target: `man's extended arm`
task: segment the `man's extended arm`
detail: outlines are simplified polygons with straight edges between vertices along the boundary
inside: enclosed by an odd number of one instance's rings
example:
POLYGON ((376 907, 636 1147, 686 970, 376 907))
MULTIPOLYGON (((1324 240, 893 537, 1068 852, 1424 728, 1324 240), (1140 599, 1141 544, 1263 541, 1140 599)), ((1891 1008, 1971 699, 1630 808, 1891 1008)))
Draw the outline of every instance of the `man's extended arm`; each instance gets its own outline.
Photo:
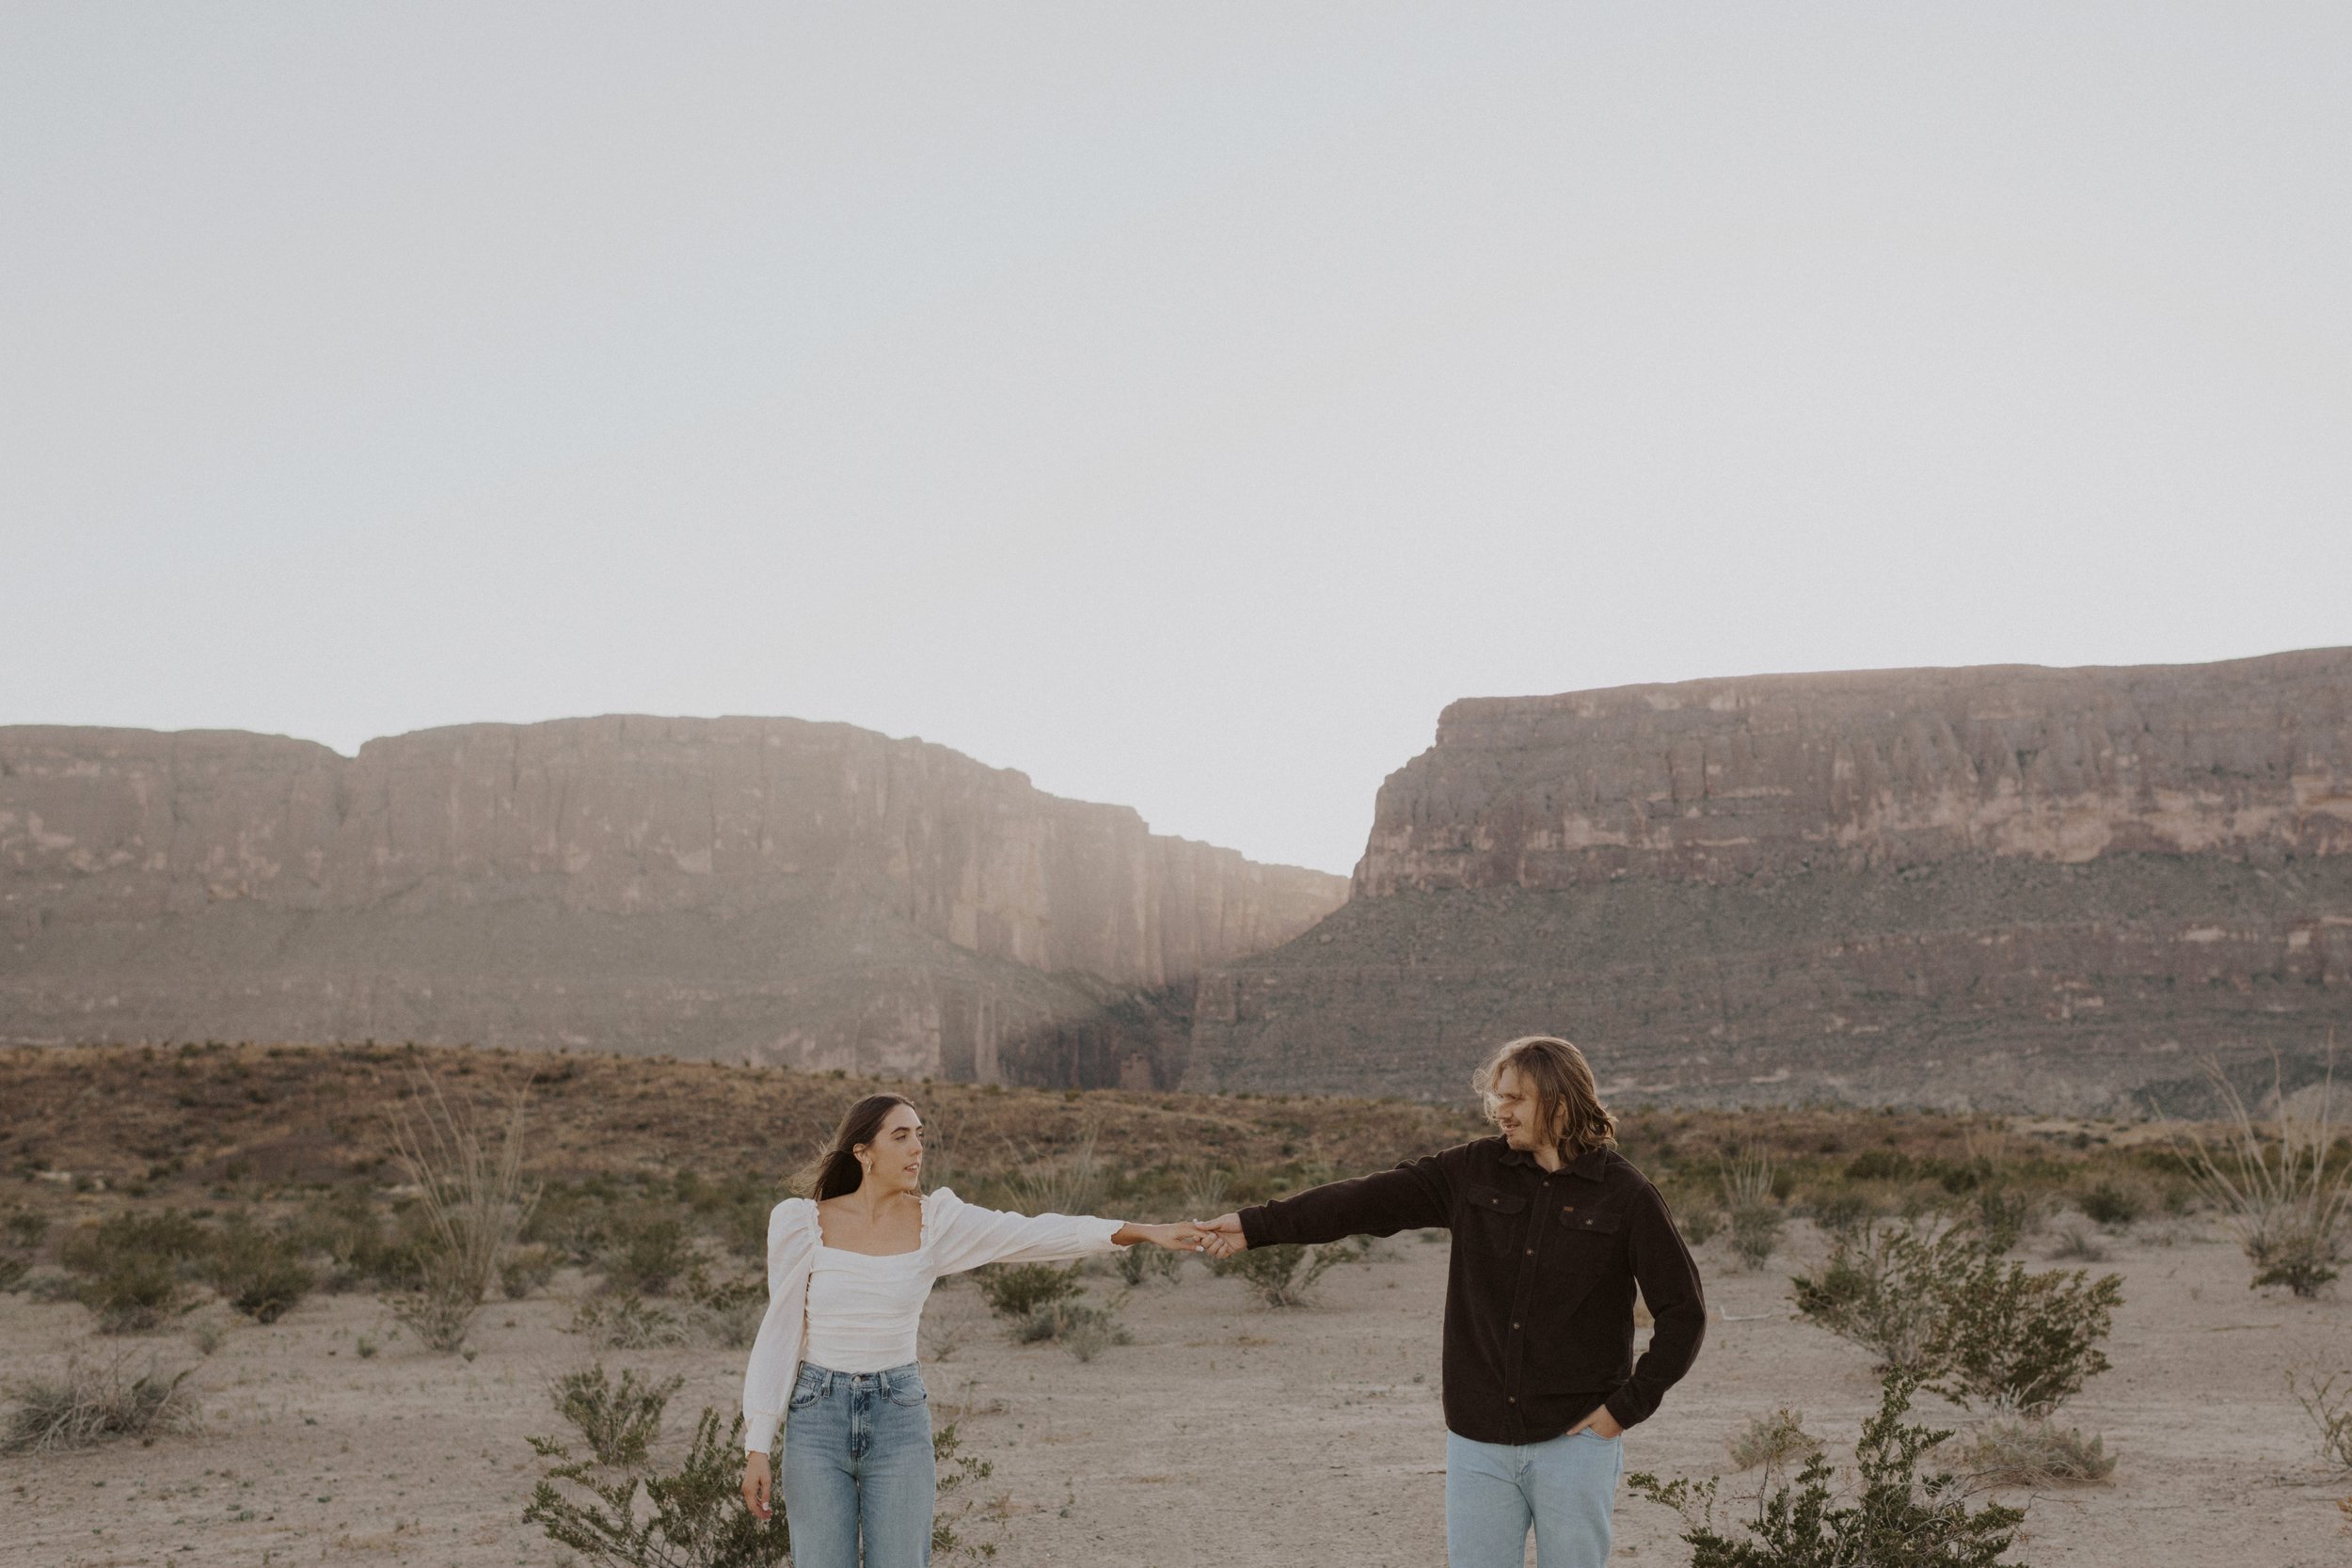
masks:
POLYGON ((1447 1227, 1452 1212, 1452 1179, 1441 1156, 1429 1156, 1372 1175, 1328 1183, 1286 1198, 1227 1214, 1206 1227, 1216 1233, 1210 1247, 1224 1257, 1243 1248, 1292 1243, 1322 1243, 1359 1234, 1389 1236, 1404 1228, 1447 1227))
POLYGON ((1655 1323, 1651 1341, 1635 1364, 1629 1381, 1609 1397, 1604 1407, 1617 1424, 1629 1428, 1654 1414, 1668 1388, 1690 1370, 1705 1335, 1706 1310, 1699 1275, 1661 1196, 1646 1184, 1629 1213, 1632 1269, 1643 1298, 1655 1323))

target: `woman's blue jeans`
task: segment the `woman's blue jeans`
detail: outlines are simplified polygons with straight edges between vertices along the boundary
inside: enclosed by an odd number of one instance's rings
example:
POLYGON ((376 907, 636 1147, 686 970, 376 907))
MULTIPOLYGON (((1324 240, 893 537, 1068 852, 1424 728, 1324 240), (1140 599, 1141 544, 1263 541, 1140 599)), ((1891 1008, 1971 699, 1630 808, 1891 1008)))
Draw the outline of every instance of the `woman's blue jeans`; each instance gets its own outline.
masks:
POLYGON ((1534 1529, 1538 1568, 1602 1568, 1611 1553, 1613 1497, 1623 1465, 1623 1438, 1602 1438, 1588 1429, 1539 1443, 1518 1446, 1486 1444, 1448 1433, 1446 1489, 1448 1560, 1450 1568, 1522 1568, 1529 1529, 1534 1529))
POLYGON ((790 1531, 792 1561, 802 1568, 922 1568, 930 1562, 936 1489, 936 1470, 927 1391, 914 1363, 876 1372, 844 1373, 803 1363, 787 1406, 780 1488, 790 1531))

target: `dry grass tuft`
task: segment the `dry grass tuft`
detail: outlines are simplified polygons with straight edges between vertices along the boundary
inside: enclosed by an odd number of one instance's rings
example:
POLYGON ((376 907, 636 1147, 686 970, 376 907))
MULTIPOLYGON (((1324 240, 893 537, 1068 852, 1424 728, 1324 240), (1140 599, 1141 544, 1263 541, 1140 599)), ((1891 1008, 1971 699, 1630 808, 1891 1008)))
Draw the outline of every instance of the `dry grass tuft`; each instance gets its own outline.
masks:
POLYGON ((454 1110, 431 1074, 420 1071, 410 1095, 392 1102, 388 1112, 396 1157, 417 1189, 423 1227, 419 1259, 421 1286, 395 1300, 394 1311, 431 1348, 448 1353, 459 1349, 519 1235, 537 1192, 522 1177, 525 1097, 516 1093, 495 1149, 473 1113, 454 1110))
POLYGON ((1791 1460, 1802 1461, 1823 1449, 1822 1443, 1802 1429, 1802 1412, 1782 1407, 1771 1415, 1753 1418, 1741 1432, 1726 1441, 1730 1457, 1737 1470, 1746 1470, 1761 1465, 1770 1468, 1785 1467, 1791 1460))
POLYGON ((126 1436, 145 1439, 194 1426, 199 1400, 184 1385, 192 1368, 166 1379, 151 1365, 145 1373, 135 1378, 126 1374, 122 1358, 100 1366, 74 1359, 56 1377, 28 1377, 13 1382, 7 1390, 13 1405, 0 1430, 0 1452, 37 1453, 91 1447, 126 1436))
POLYGON ((2105 1452, 2102 1438, 2095 1434, 2087 1437, 2077 1429, 2061 1429, 2043 1421, 2028 1420, 1992 1421, 1979 1428, 1965 1458, 1970 1476, 1988 1484, 2009 1486, 2084 1485, 2107 1481, 2115 1467, 2117 1458, 2105 1452))
POLYGON ((2274 1053, 2274 1097, 2279 1108, 2267 1126, 2259 1124, 2216 1059, 2205 1061, 2205 1073, 2230 1116, 2217 1148, 2193 1128, 2176 1130, 2172 1140, 2200 1193, 2216 1205, 2255 1268, 2254 1285, 2285 1284, 2296 1297, 2311 1297, 2339 1274, 2345 1223, 2352 1214, 2352 1161, 2330 1166, 2335 1145, 2332 1040, 2328 1070, 2317 1097, 2290 1097, 2283 1092, 2282 1067, 2274 1053))

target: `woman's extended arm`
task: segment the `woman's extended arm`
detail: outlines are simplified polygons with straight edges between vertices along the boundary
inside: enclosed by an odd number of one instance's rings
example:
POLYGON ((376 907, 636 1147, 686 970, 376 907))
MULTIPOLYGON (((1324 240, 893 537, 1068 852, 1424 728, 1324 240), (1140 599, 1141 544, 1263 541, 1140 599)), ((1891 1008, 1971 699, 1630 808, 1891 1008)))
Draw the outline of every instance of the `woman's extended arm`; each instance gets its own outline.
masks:
POLYGON ((768 1244, 770 1300, 747 1364, 742 1395, 746 1451, 766 1453, 772 1448, 798 1368, 804 1335, 807 1283, 818 1239, 813 1202, 797 1197, 778 1204, 771 1212, 768 1244))
POLYGON ((944 1275, 993 1263, 1060 1260, 1102 1253, 1142 1241, 1175 1250, 1193 1250, 1197 1244, 1191 1226, 1138 1226, 1113 1219, 1049 1213, 1031 1216, 969 1205, 944 1187, 925 1198, 927 1236, 933 1272, 944 1275))

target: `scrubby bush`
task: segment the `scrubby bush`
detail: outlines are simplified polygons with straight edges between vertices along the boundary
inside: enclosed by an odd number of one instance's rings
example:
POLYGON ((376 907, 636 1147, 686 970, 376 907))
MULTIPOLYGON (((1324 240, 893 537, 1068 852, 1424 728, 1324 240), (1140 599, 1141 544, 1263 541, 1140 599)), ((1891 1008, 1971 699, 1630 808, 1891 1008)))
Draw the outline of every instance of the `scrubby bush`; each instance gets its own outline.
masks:
POLYGON ((1992 1485, 2041 1487, 2055 1484, 2089 1484, 2106 1481, 2115 1469, 2116 1458, 2105 1451, 2103 1438, 2095 1434, 2087 1437, 2077 1429, 2060 1429, 2044 1420, 2016 1419, 1990 1421, 1977 1430, 1963 1458, 1972 1478, 1992 1485))
POLYGON ((229 1225, 219 1233, 202 1265, 204 1276, 237 1310, 262 1323, 274 1323, 313 1288, 316 1277, 290 1239, 242 1220, 229 1225))
POLYGON ((1942 1305, 1942 1323, 1931 1353, 1939 1367, 1935 1388, 1965 1406, 1977 1402, 2026 1414, 2044 1412, 2073 1397, 2089 1378, 2106 1370, 2110 1363, 2097 1345, 2111 1331, 2113 1308, 2121 1302, 2121 1276, 2109 1275, 2092 1282, 2084 1271, 2030 1273, 2022 1265, 1980 1251, 1942 1305))
POLYGON ((684 1385, 681 1377, 642 1382, 634 1370, 624 1370, 618 1386, 612 1385, 601 1363, 561 1375, 550 1385, 550 1397, 557 1412, 578 1431, 597 1464, 608 1467, 643 1465, 659 1433, 668 1400, 684 1385))
POLYGON ((20 1206, 11 1206, 0 1225, 0 1237, 4 1237, 7 1244, 28 1252, 40 1246, 50 1227, 51 1222, 47 1215, 20 1206))
POLYGON ((1740 1537, 1717 1529, 1714 1508, 1720 1480, 1662 1481, 1648 1472, 1627 1477, 1629 1491, 1674 1510, 1684 1522, 1680 1538, 1692 1548, 1692 1568, 1844 1568, 1859 1564, 1901 1568, 1995 1568, 2025 1518, 2023 1510, 1994 1504, 1971 1510, 1963 1478, 1945 1472, 1920 1473, 1920 1459, 1952 1433, 1905 1423, 1914 1385, 1898 1376, 1885 1384, 1881 1410, 1865 1424, 1855 1453, 1858 1485, 1841 1497, 1833 1488, 1834 1468, 1819 1451, 1809 1458, 1793 1482, 1758 1494, 1754 1516, 1740 1523, 1740 1537))
POLYGON ((1132 1342, 1133 1337, 1110 1309, 1078 1300, 1057 1300, 1041 1306, 1015 1325, 1012 1338, 1019 1343, 1055 1342, 1062 1345, 1083 1361, 1089 1361, 1105 1347, 1132 1342))
POLYGON ((1793 1458, 1807 1458, 1822 1449, 1821 1442, 1802 1430, 1802 1413, 1782 1407, 1771 1415, 1753 1418, 1743 1430, 1726 1442, 1735 1469, 1742 1471, 1759 1466, 1779 1467, 1793 1458))
POLYGON ((1902 1180, 1914 1176, 1916 1163, 1909 1154, 1895 1148, 1872 1148, 1856 1153, 1846 1164, 1843 1175, 1850 1183, 1878 1180, 1902 1180))
POLYGON ((122 1437, 149 1438, 194 1425, 199 1400, 185 1385, 192 1368, 167 1378, 151 1366, 136 1378, 126 1374, 122 1360, 96 1366, 74 1359, 57 1376, 19 1378, 5 1389, 11 1405, 0 1433, 0 1452, 31 1453, 93 1446, 122 1437))
POLYGON ((1815 1224, 1823 1233, 1833 1236, 1851 1236, 1878 1215, 1878 1207, 1867 1191, 1845 1186, 1818 1191, 1812 1195, 1805 1208, 1815 1224))
POLYGON ((181 1308, 185 1295, 177 1265, 167 1259, 132 1256, 108 1259, 102 1272, 85 1275, 75 1283, 74 1295, 96 1315, 99 1331, 109 1334, 142 1332, 156 1327, 181 1308))
POLYGON ((1989 1183, 1977 1189, 1970 1208, 1974 1222, 1989 1246, 2001 1253, 2011 1249, 2040 1220, 2040 1204, 2034 1196, 2027 1191, 1989 1183))
POLYGON ((419 1285, 392 1299, 393 1311, 431 1349, 451 1353, 460 1348, 537 1196, 522 1176, 524 1106, 519 1098, 509 1105, 501 1134, 494 1144, 474 1115, 453 1110, 437 1083, 427 1077, 390 1112, 390 1129, 398 1159, 420 1192, 416 1241, 419 1285))
POLYGON ((2061 1230, 2049 1255, 2055 1259, 2095 1262, 2106 1260, 2108 1255, 2106 1248, 2091 1235, 2076 1226, 2070 1226, 2061 1230))
POLYGON ((515 1247, 501 1265, 500 1279, 502 1293, 508 1300, 520 1300, 546 1287, 562 1260, 554 1248, 544 1243, 515 1247))
POLYGON ((2137 1191, 2108 1180, 2102 1180, 2077 1195, 2076 1205, 2087 1218, 2105 1228, 2115 1230, 2125 1229, 2137 1221, 2145 1212, 2144 1196, 2137 1191))
POLYGON ((633 1350, 687 1343, 691 1334, 676 1315, 644 1301, 642 1297, 627 1292, 585 1301, 576 1310, 569 1331, 586 1336, 595 1343, 608 1349, 633 1350))
POLYGON ((691 1260, 691 1242, 683 1222, 675 1215, 651 1203, 627 1205, 612 1212, 608 1223, 607 1239, 597 1261, 614 1288, 646 1295, 664 1295, 685 1274, 691 1260))
POLYGON ((1153 1245, 1139 1243, 1122 1248, 1115 1259, 1116 1272, 1123 1282, 1131 1288, 1140 1287, 1147 1279, 1157 1278, 1173 1282, 1180 1277, 1184 1255, 1153 1245))
POLYGON ((1308 1306, 1312 1288, 1329 1269, 1360 1256, 1354 1242, 1340 1242, 1310 1247, 1296 1243, 1284 1243, 1247 1249, 1215 1265, 1220 1274, 1240 1279, 1261 1305, 1274 1309, 1308 1306))
POLYGON ((1792 1297, 1801 1314, 1875 1352, 1883 1374, 1907 1376, 1959 1402, 2028 1413, 2054 1408, 2109 1365, 2097 1344, 2110 1332, 2122 1279, 2111 1275, 2092 1283, 2082 1271, 2034 1273, 2003 1258, 1980 1233, 1962 1226, 1934 1230, 1912 1227, 1874 1227, 1851 1242, 1840 1241, 1819 1275, 1792 1280, 1792 1297))
POLYGON ((1702 1246, 1722 1229, 1723 1214, 1713 1208, 1701 1204, 1673 1211, 1673 1218, 1688 1245, 1702 1246))
POLYGON ((2306 1380, 2304 1375, 2290 1370, 2286 1379, 2288 1389, 2318 1431, 2322 1458, 2340 1468, 2352 1472, 2352 1386, 2340 1394, 2336 1387, 2337 1372, 2322 1378, 2313 1373, 2306 1380))
POLYGON ((1025 1321, 1041 1307, 1068 1299, 1080 1292, 1074 1268, 1040 1263, 994 1265, 974 1272, 984 1298, 996 1317, 1025 1321))
POLYGON ((723 1430, 717 1411, 704 1410, 680 1467, 664 1473, 639 1466, 610 1472, 591 1459, 572 1460, 561 1445, 541 1438, 532 1442, 543 1457, 555 1461, 539 1480, 523 1517, 593 1568, 769 1568, 785 1560, 790 1543, 785 1509, 776 1505, 766 1522, 756 1519, 740 1502, 742 1419, 723 1430))
POLYGON ((1747 1269, 1760 1269, 1777 1248, 1783 1222, 1782 1210, 1769 1203, 1740 1206, 1730 1212, 1730 1229, 1734 1253, 1747 1269))

